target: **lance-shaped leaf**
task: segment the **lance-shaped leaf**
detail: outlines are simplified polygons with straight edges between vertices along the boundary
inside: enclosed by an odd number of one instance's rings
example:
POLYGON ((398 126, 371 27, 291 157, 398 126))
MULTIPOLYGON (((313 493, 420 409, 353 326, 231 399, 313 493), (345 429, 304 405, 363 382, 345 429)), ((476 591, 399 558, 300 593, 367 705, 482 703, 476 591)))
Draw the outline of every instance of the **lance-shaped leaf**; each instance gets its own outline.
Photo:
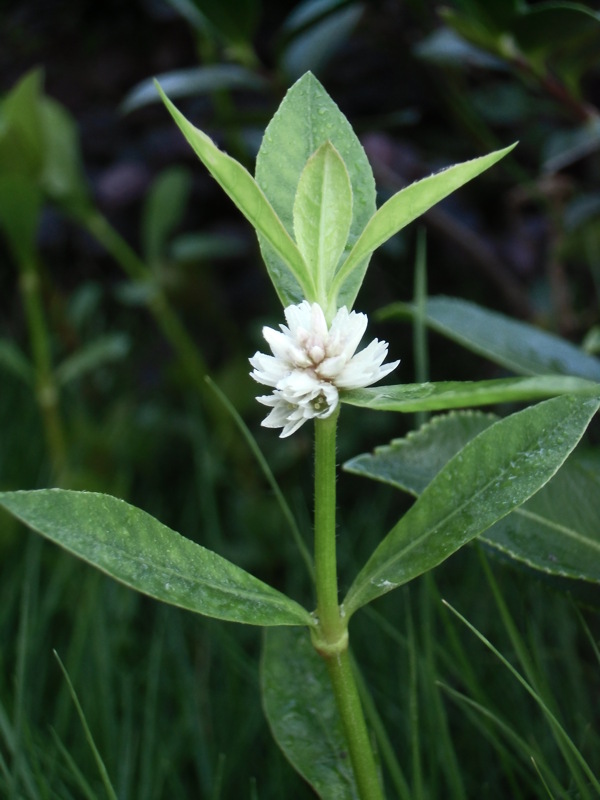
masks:
POLYGON ((397 193, 380 207, 368 223, 336 275, 332 291, 337 295, 344 293, 345 284, 352 279, 352 275, 376 249, 400 230, 441 200, 469 181, 489 168, 512 150, 517 145, 513 145, 472 160, 452 166, 414 183, 397 193))
MULTIPOLYGON (((551 374, 575 375, 600 382, 600 360, 589 355, 574 345, 555 335, 460 299, 444 297, 434 297, 427 300, 424 317, 425 323, 431 328, 465 347, 516 373, 528 375, 551 374)), ((386 319, 412 317, 416 311, 411 305, 399 303, 386 307, 379 316, 386 319)))
MULTIPOLYGON (((529 500, 480 535, 479 539, 512 558, 551 575, 600 583, 600 506, 597 499, 600 495, 600 471, 597 464, 577 456, 577 452, 570 457, 553 478, 529 500)), ((420 495, 446 463, 473 438, 496 421, 494 415, 468 411, 436 417, 420 429, 369 454, 357 456, 343 466, 347 471, 386 483, 416 496, 420 495)))
POLYGON ((549 400, 501 420, 479 434, 448 462, 427 487, 416 502, 376 549, 351 586, 344 604, 347 615, 379 596, 407 582, 439 564, 462 546, 524 503, 552 478, 580 439, 600 403, 600 398, 567 395, 549 400))
MULTIPOLYGON (((293 229, 293 208, 300 176, 309 158, 325 141, 330 141, 344 162, 350 178, 353 198, 352 219, 347 246, 352 246, 375 211, 375 185, 372 171, 364 150, 348 121, 314 75, 306 73, 288 91, 278 110, 267 127, 257 157, 255 178, 291 236, 293 229)), ((355 272, 342 293, 338 295, 339 305, 346 305, 351 308, 361 283, 368 263, 367 258, 355 272)), ((264 237, 259 236, 263 256, 269 269, 275 270, 280 260, 264 237)), ((300 302, 304 298, 296 292, 289 295, 287 304, 300 302)), ((336 307, 332 296, 328 316, 335 312, 336 307)))
POLYGON ((31 528, 128 586, 161 601, 208 616, 231 621, 259 625, 314 625, 309 612, 289 598, 218 555, 179 535, 145 512, 109 495, 56 489, 43 490, 0 493, 0 505, 31 528))
POLYGON ((323 309, 327 307, 330 283, 346 244, 352 220, 352 188, 346 166, 331 142, 327 141, 309 158, 300 177, 293 208, 293 219, 295 238, 317 288, 317 299, 323 309))
POLYGON ((346 403, 374 410, 404 412, 437 411, 472 406, 478 406, 509 402, 521 402, 541 399, 563 394, 595 392, 600 389, 596 383, 580 378, 554 375, 529 378, 512 378, 478 381, 426 383, 422 384, 407 384, 351 390, 341 394, 341 400, 346 403))
POLYGON ((271 629, 265 633, 261 666, 261 686, 264 708, 273 736, 288 760, 323 800, 356 800, 358 794, 347 748, 324 660, 314 651, 307 630, 271 629))
POLYGON ((260 187, 248 171, 237 161, 219 149, 206 134, 191 124, 167 97, 157 84, 162 99, 173 118, 187 140, 207 169, 253 226, 259 235, 266 240, 279 259, 276 264, 267 264, 271 279, 281 300, 285 305, 291 292, 297 294, 300 286, 301 295, 310 298, 315 298, 313 282, 301 254, 291 236, 260 187))

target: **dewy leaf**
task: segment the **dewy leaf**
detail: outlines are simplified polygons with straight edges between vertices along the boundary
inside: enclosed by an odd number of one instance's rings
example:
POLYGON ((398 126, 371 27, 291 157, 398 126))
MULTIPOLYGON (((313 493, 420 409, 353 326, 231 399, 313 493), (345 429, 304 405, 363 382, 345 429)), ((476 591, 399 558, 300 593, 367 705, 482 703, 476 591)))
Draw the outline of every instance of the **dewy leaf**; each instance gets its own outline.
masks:
POLYGON ((209 137, 190 123, 166 96, 157 83, 157 88, 167 108, 188 142, 211 174, 257 231, 260 241, 264 239, 277 255, 277 265, 267 263, 270 277, 283 304, 287 306, 290 293, 311 299, 315 297, 313 282, 298 248, 260 187, 247 170, 237 161, 218 149, 209 137))
POLYGON ((343 161, 331 143, 326 141, 308 160, 300 177, 293 208, 293 222, 296 241, 317 288, 317 300, 322 308, 327 308, 330 283, 347 241, 352 219, 352 190, 348 173, 343 161))
POLYGON ((288 760, 323 800, 356 800, 358 793, 325 663, 317 654, 306 630, 272 629, 265 633, 261 666, 261 686, 264 708, 274 738, 288 760))
POLYGON ((0 505, 31 528, 128 586, 161 601, 208 616, 231 621, 259 625, 313 625, 312 616, 297 603, 216 554, 179 535, 143 511, 111 496, 94 493, 50 489, 44 490, 0 493, 0 505))
POLYGON ((379 545, 350 588, 344 604, 348 616, 365 604, 436 566, 461 547, 525 502, 552 478, 579 440, 600 404, 600 397, 582 397, 566 395, 543 402, 501 420, 479 434, 449 461, 430 483, 407 513, 379 545))
MULTIPOLYGON (((519 374, 532 375, 550 374, 559 375, 574 375, 600 382, 600 361, 559 337, 466 301, 444 297, 434 297, 427 300, 424 318, 428 326, 470 350, 483 356, 498 364, 519 374)), ((394 304, 383 310, 381 318, 411 317, 415 312, 414 308, 405 304, 394 304)))
MULTIPOLYGON (((353 199, 352 220, 348 242, 351 247, 375 211, 375 184, 371 168, 363 148, 349 123, 314 75, 307 73, 290 88, 275 115, 267 127, 256 161, 256 179, 290 235, 293 233, 293 207, 300 176, 310 156, 325 142, 330 141, 343 161, 350 177, 353 199)), ((359 266, 338 297, 339 305, 346 305, 351 308, 363 278, 368 262, 368 257, 359 266)), ((263 236, 259 236, 263 256, 270 270, 276 269, 281 260, 263 236)), ((286 304, 297 303, 305 298, 292 291, 286 304)))
POLYGON ((510 152, 517 144, 466 162, 452 166, 414 183, 397 193, 379 208, 369 221, 361 235, 337 273, 333 289, 336 294, 343 295, 346 282, 350 280, 353 273, 383 243, 438 202, 490 167, 510 152))
MULTIPOLYGON (((590 465, 575 452, 563 465, 556 475, 529 500, 480 535, 479 539, 514 559, 552 575, 600 583, 600 508, 597 499, 600 495, 600 471, 597 465, 590 465)), ((384 447, 377 448, 375 453, 360 455, 345 464, 343 468, 352 473, 380 481, 417 496, 421 494, 445 464, 473 438, 497 420, 493 415, 476 412, 456 412, 436 417, 420 429, 384 447)))
POLYGON ((526 378, 512 378, 478 381, 426 383, 422 384, 407 384, 359 389, 343 392, 340 396, 342 402, 374 410, 403 412, 436 411, 472 406, 477 406, 508 402, 519 402, 535 400, 570 393, 594 393, 600 389, 595 382, 576 377, 551 375, 526 378))

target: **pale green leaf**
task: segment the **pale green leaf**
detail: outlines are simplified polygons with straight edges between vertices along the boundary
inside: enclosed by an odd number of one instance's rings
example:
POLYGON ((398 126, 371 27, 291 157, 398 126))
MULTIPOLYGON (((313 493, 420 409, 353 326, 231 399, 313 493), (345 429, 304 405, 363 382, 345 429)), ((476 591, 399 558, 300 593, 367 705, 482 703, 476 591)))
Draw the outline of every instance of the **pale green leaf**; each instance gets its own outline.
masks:
POLYGON ((377 597, 409 581, 439 564, 461 547, 525 502, 552 478, 580 439, 600 403, 600 398, 567 395, 548 400, 498 421, 475 437, 444 466, 422 493, 416 502, 380 544, 352 584, 344 604, 348 615, 377 597))
POLYGON ((599 389, 598 384, 581 378, 549 375, 526 378, 510 378, 479 381, 425 383, 421 384, 406 384, 350 390, 341 394, 342 402, 374 410, 403 412, 436 411, 472 406, 478 406, 509 402, 521 402, 541 399, 568 393, 594 393, 599 389))
POLYGON ((314 650, 307 630, 271 629, 265 633, 261 669, 261 686, 264 709, 274 738, 288 760, 323 800, 356 800, 358 794, 347 748, 324 660, 314 650))
MULTIPOLYGON (((531 375, 550 374, 575 375, 600 382, 600 361, 560 337, 463 300, 444 297, 428 298, 424 318, 428 326, 470 350, 483 356, 498 364, 519 374, 531 375)), ((410 317, 416 312, 411 306, 404 304, 393 304, 382 311, 381 318, 410 317)))
POLYGON ((341 292, 345 284, 365 260, 369 258, 373 251, 403 228, 441 200, 489 168, 511 151, 517 145, 513 145, 472 160, 452 166, 414 183, 397 193, 379 208, 369 221, 361 235, 337 273, 333 288, 336 294, 341 292))
POLYGON ((293 287, 297 295, 299 286, 301 296, 310 298, 315 296, 313 282, 298 248, 265 194, 251 175, 240 163, 217 148, 209 137, 190 123, 166 96, 158 84, 156 85, 167 108, 188 142, 211 174, 260 235, 269 245, 277 255, 277 264, 266 263, 271 279, 279 296, 286 305, 289 294, 293 287))
MULTIPOLYGON (((256 179, 290 235, 293 233, 293 207, 300 176, 309 158, 323 143, 330 141, 344 162, 350 178, 353 198, 352 220, 347 247, 352 246, 375 211, 375 186, 372 171, 363 148, 348 121, 313 74, 307 73, 290 88, 266 130, 256 161, 256 179)), ((368 262, 366 258, 337 296, 340 304, 351 308, 364 276, 368 262)), ((271 271, 280 268, 280 258, 263 236, 259 236, 264 259, 271 271)), ((299 302, 304 298, 293 286, 286 294, 285 305, 299 302)))
POLYGON ((54 489, 0 493, 0 505, 34 530, 126 585, 158 600, 211 617, 254 625, 314 625, 311 615, 297 603, 218 555, 183 537, 162 524, 147 513, 116 498, 102 494, 54 489))
POLYGON ((308 160, 300 177, 293 209, 293 218, 295 238, 317 288, 317 299, 323 308, 327 308, 328 289, 339 260, 344 250, 352 221, 352 190, 348 173, 343 161, 331 143, 326 141, 308 160))

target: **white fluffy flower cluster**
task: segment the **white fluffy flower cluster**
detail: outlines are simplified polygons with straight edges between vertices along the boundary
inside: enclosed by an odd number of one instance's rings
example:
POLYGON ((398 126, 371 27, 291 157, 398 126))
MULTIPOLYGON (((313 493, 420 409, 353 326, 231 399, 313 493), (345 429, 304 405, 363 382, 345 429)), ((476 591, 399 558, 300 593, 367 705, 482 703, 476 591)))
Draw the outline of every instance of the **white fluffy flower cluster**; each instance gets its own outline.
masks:
POLYGON ((348 311, 345 306, 339 309, 329 328, 320 304, 304 301, 299 304, 287 307, 284 312, 287 326, 281 325, 279 331, 264 326, 263 334, 274 355, 268 355, 258 352, 249 360, 254 370, 249 374, 257 381, 275 389, 271 395, 259 396, 256 400, 272 409, 261 425, 268 427, 282 429, 281 438, 291 435, 308 419, 329 417, 339 403, 339 390, 361 388, 375 383, 395 369, 399 361, 383 365, 388 351, 388 343, 376 339, 355 356, 355 352, 366 329, 368 320, 365 314, 348 311))

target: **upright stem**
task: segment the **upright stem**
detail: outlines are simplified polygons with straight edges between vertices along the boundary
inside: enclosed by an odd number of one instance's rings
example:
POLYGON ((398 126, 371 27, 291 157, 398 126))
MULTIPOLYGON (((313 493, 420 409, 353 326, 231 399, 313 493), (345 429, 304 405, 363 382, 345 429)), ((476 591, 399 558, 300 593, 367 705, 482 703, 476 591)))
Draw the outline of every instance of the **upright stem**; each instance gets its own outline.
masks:
POLYGON ((204 362, 194 343, 181 323, 179 318, 156 282, 151 271, 120 235, 100 213, 94 211, 83 218, 82 223, 87 229, 106 249, 115 259, 132 280, 153 285, 153 292, 148 301, 148 308, 156 320, 167 340, 171 343, 192 383, 210 406, 212 402, 212 395, 207 390, 205 381, 206 369, 204 362))
POLYGON ((64 481, 67 462, 67 455, 63 425, 59 408, 59 395, 54 376, 50 350, 49 334, 46 325, 40 292, 38 268, 33 258, 22 258, 19 263, 20 275, 20 285, 27 323, 34 366, 36 398, 42 417, 46 441, 55 479, 60 482, 64 481))
POLYGON ((330 418, 315 421, 315 564, 317 599, 318 631, 313 637, 314 646, 326 662, 361 800, 383 800, 383 794, 353 671, 349 652, 347 623, 341 615, 338 600, 337 565, 336 560, 336 431, 338 411, 330 418))

